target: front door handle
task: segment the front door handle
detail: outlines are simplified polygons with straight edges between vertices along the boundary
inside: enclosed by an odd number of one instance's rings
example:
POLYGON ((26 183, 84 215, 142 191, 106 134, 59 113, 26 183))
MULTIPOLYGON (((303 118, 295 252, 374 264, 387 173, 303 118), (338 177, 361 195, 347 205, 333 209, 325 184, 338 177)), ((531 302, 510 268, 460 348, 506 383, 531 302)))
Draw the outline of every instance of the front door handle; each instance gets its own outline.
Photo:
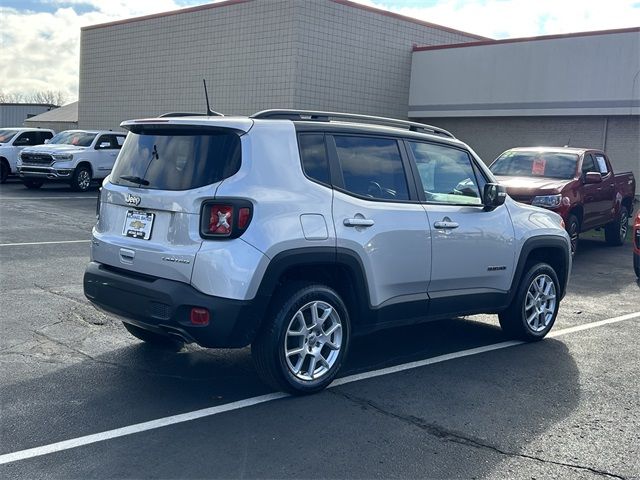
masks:
POLYGON ((371 219, 361 218, 346 218, 343 222, 344 225, 350 227, 364 227, 373 226, 375 222, 371 219))
POLYGON ((434 223, 434 227, 437 229, 454 229, 459 227, 459 224, 455 222, 450 221, 446 221, 442 220, 444 221, 439 221, 434 223))

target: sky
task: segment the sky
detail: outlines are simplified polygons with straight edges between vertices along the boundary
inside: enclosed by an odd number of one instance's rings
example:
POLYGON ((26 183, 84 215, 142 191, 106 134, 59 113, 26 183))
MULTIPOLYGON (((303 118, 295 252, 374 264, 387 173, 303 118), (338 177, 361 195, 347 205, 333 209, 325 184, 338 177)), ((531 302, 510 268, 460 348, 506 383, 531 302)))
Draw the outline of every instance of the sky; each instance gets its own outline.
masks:
MULTIPOLYGON (((77 100, 79 69, 80 27, 176 9, 212 2, 205 0, 0 0, 0 44, 3 60, 0 64, 0 92, 7 94, 50 90, 63 92, 68 102, 77 100)), ((640 0, 353 0, 359 3, 495 39, 500 39, 640 26, 640 0)))

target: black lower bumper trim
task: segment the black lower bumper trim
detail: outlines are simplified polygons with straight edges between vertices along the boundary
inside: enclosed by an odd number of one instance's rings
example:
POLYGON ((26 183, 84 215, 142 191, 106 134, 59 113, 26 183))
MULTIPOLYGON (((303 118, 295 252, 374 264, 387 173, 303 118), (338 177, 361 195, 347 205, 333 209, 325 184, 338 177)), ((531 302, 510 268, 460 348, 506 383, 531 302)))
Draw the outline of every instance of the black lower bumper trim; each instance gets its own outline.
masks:
POLYGON ((120 269, 114 269, 96 262, 90 262, 86 269, 84 277, 84 292, 86 297, 98 307, 118 316, 124 321, 154 332, 175 337, 179 336, 188 342, 192 341, 204 347, 229 348, 243 347, 251 343, 258 329, 267 301, 259 297, 246 301, 241 301, 206 295, 187 284, 171 280, 140 275, 120 269), (210 313, 210 323, 205 326, 191 325, 190 320, 190 312, 193 307, 206 308, 210 313))

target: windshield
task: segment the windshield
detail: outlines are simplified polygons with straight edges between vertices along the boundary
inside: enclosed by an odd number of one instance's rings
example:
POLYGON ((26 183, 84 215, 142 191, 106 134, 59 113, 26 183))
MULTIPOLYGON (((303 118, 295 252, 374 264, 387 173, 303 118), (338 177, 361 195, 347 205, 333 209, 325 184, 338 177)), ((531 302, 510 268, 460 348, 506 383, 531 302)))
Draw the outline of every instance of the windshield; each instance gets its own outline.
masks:
POLYGON ((186 190, 200 187, 218 182, 235 174, 240 169, 240 138, 236 133, 229 130, 170 130, 157 131, 148 130, 140 134, 130 132, 127 136, 109 180, 115 184, 165 190, 186 190))
POLYGON ((562 179, 570 179, 574 177, 576 173, 578 154, 544 152, 534 151, 506 151, 491 165, 490 169, 494 175, 507 176, 544 177, 562 179))
POLYGON ((65 144, 86 147, 90 146, 97 134, 77 131, 64 131, 57 134, 49 140, 48 144, 65 144))
POLYGON ((0 129, 0 143, 6 143, 10 141, 17 133, 17 131, 15 130, 4 129, 0 129))

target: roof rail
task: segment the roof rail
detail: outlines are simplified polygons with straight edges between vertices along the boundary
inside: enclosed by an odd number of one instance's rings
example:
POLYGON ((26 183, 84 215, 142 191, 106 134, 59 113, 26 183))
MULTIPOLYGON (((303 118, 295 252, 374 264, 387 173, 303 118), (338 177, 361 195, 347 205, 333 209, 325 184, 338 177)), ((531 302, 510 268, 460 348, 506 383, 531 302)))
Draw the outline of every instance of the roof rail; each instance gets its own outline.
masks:
POLYGON ((282 119, 308 121, 315 121, 328 122, 332 119, 349 120, 353 121, 397 127, 407 128, 411 131, 425 131, 434 134, 452 138, 456 138, 453 134, 446 130, 431 125, 391 118, 359 114, 318 111, 287 109, 271 109, 258 112, 250 116, 250 118, 257 119, 282 119))
MULTIPOLYGON (((165 113, 158 116, 158 118, 173 117, 179 117, 202 116, 211 116, 206 113, 183 112, 168 112, 170 113, 165 113)), ((221 113, 212 111, 213 115, 216 116, 225 116, 221 113)))

